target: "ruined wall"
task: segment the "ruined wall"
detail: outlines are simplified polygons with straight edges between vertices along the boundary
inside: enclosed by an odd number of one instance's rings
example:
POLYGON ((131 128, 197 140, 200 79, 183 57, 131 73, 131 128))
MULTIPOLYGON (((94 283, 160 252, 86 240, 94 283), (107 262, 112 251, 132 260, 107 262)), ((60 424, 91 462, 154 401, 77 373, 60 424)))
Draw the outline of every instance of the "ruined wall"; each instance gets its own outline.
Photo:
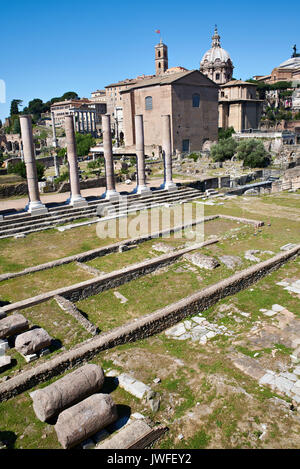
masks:
POLYGON ((222 298, 233 295, 246 288, 280 267, 288 261, 296 258, 300 253, 300 244, 289 251, 281 253, 266 261, 257 264, 233 275, 228 278, 208 287, 166 307, 144 316, 86 341, 69 351, 63 353, 35 367, 21 373, 0 385, 0 401, 6 400, 25 391, 62 373, 69 369, 87 362, 102 351, 125 343, 143 339, 161 332, 185 318, 203 311, 214 305, 222 298))

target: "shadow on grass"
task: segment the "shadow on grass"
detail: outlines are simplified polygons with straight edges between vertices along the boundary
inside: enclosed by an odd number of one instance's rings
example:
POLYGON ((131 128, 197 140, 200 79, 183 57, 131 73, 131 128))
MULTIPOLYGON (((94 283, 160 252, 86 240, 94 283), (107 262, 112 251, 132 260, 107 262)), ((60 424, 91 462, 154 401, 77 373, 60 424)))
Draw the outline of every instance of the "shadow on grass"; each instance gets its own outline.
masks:
POLYGON ((15 446, 15 442, 17 438, 17 436, 14 432, 10 431, 0 431, 0 447, 3 445, 5 445, 7 449, 13 449, 15 446))

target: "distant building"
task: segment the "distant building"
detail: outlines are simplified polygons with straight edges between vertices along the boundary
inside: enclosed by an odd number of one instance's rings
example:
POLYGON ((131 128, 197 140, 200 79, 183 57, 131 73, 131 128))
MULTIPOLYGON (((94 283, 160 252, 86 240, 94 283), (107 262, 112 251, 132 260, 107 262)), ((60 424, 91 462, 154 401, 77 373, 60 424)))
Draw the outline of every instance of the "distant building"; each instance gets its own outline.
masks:
POLYGON ((157 67, 158 76, 146 79, 129 87, 121 92, 123 104, 125 143, 126 147, 135 147, 135 137, 134 116, 142 113, 144 122, 144 136, 146 150, 149 156, 153 152, 158 155, 162 140, 161 116, 167 114, 171 116, 171 130, 172 152, 187 152, 200 151, 206 140, 216 141, 218 136, 218 86, 197 70, 185 71, 174 73, 161 73, 157 67))
POLYGON ((256 92, 257 86, 251 83, 238 80, 233 80, 220 86, 219 95, 219 127, 225 128, 232 127, 237 133, 246 129, 257 129, 259 126, 263 101, 256 98, 256 92))
POLYGON ((82 133, 90 133, 96 136, 101 126, 101 115, 106 113, 106 104, 92 101, 86 98, 74 99, 57 102, 51 105, 51 117, 56 127, 64 126, 65 116, 70 115, 74 115, 74 122, 76 131, 82 133))

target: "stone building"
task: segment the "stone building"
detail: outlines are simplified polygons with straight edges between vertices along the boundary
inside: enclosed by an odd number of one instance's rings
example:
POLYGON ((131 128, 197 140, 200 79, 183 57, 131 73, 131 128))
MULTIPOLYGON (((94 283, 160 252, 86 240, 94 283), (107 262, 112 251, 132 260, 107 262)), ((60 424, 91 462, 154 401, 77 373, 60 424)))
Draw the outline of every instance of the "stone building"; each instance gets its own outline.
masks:
POLYGON ((152 152, 157 154, 162 143, 162 134, 161 115, 170 115, 171 127, 172 153, 176 151, 183 152, 199 151, 207 140, 213 141, 217 140, 218 126, 218 86, 197 70, 181 71, 176 70, 171 74, 166 68, 165 72, 160 71, 167 66, 167 56, 162 58, 162 63, 157 61, 157 54, 159 50, 164 51, 168 50, 160 45, 155 50, 157 75, 152 78, 145 79, 129 86, 121 92, 123 108, 125 141, 126 148, 135 147, 135 136, 134 119, 136 115, 142 115, 144 123, 144 136, 146 150, 150 156, 152 152))
POLYGON ((236 132, 239 132, 246 129, 257 129, 259 126, 263 101, 256 98, 256 85, 239 80, 233 80, 220 86, 219 95, 219 127, 225 128, 233 127, 236 132))
POLYGON ((212 37, 212 47, 204 55, 200 63, 200 72, 201 72, 216 83, 220 85, 228 82, 232 79, 232 75, 234 67, 230 57, 227 51, 222 48, 220 42, 220 37, 217 30, 217 27, 215 27, 214 35, 212 37))
POLYGON ((92 101, 86 98, 74 99, 57 102, 51 105, 51 112, 52 122, 54 122, 55 127, 63 127, 65 123, 65 117, 69 115, 74 115, 75 131, 82 133, 91 133, 96 136, 98 130, 101 128, 101 116, 106 113, 106 103, 92 101))

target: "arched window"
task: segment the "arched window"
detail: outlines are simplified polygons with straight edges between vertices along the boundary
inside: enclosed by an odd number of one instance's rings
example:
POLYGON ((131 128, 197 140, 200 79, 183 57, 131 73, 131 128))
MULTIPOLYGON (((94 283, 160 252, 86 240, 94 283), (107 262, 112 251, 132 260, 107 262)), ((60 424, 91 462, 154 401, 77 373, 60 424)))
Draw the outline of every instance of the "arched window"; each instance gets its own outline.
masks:
POLYGON ((192 106, 195 107, 199 107, 200 105, 200 95, 196 93, 197 94, 193 94, 192 99, 192 106))
POLYGON ((145 109, 148 110, 152 110, 152 98, 151 96, 147 96, 145 99, 145 109))
POLYGON ((220 78, 220 74, 218 73, 216 73, 216 80, 219 80, 220 78))
POLYGON ((158 52, 158 56, 160 59, 161 55, 160 51, 158 51, 158 52))

